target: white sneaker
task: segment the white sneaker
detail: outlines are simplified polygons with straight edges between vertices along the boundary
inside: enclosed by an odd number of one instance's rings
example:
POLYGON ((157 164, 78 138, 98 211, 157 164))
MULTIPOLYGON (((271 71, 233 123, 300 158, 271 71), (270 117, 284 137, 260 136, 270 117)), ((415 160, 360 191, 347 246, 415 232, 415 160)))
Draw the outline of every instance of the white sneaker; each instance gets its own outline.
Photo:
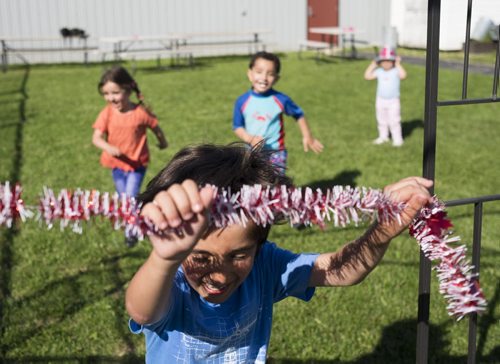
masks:
POLYGON ((386 138, 382 138, 380 137, 378 138, 374 140, 373 139, 373 144, 379 145, 385 143, 389 141, 390 140, 386 138))
POLYGON ((395 147, 400 147, 405 143, 402 141, 394 141, 392 145, 395 147))

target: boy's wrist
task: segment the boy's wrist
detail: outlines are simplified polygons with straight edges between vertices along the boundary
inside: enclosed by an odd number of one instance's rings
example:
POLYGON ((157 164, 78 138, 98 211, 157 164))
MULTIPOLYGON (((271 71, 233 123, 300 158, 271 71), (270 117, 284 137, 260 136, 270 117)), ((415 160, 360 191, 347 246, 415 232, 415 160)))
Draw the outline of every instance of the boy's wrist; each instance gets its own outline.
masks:
POLYGON ((169 272, 173 270, 175 271, 189 254, 190 253, 186 254, 183 258, 179 256, 175 257, 168 258, 161 256, 154 248, 150 255, 150 269, 154 270, 157 274, 169 274, 169 272))
POLYGON ((384 246, 389 244, 393 236, 388 233, 386 228, 379 221, 375 221, 367 230, 363 236, 362 239, 367 241, 368 244, 375 246, 384 246))

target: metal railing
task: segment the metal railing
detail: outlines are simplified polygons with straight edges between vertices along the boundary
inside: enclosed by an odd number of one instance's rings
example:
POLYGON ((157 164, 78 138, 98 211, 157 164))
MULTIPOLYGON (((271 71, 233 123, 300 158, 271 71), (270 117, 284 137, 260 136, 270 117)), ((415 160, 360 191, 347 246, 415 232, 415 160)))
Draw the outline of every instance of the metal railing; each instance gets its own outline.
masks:
MULTIPOLYGON (((437 108, 441 106, 459 105, 500 102, 497 96, 499 79, 500 59, 500 40, 497 45, 491 97, 476 99, 470 99, 467 95, 469 64, 469 59, 472 0, 468 0, 467 18, 464 48, 464 60, 462 86, 462 96, 460 100, 438 101, 439 49, 439 41, 441 9, 441 0, 428 0, 426 71, 425 86, 424 135, 423 166, 423 177, 435 180, 436 132, 437 108)), ((431 263, 421 252, 420 257, 419 286, 416 360, 417 364, 428 364, 430 287, 431 263)), ((481 235, 482 227, 483 203, 491 201, 500 201, 500 195, 491 195, 446 202, 447 207, 470 204, 474 204, 473 253, 472 262, 475 274, 479 272, 480 264, 481 235)), ((469 314, 469 323, 468 364, 476 363, 477 314, 469 314)), ((430 192, 434 193, 433 187, 430 192)))

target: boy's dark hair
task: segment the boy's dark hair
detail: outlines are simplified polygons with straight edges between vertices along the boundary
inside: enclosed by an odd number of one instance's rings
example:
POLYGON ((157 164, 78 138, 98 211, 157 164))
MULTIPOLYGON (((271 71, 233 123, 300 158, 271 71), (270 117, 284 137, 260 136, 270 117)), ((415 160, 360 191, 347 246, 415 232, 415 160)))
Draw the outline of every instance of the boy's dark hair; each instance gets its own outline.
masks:
MULTIPOLYGON (((269 160, 270 151, 264 150, 262 143, 252 148, 244 143, 238 142, 227 145, 203 144, 186 147, 179 151, 165 167, 149 182, 145 191, 138 196, 138 201, 144 203, 151 202, 157 193, 166 189, 176 183, 181 183, 187 179, 192 179, 200 186, 211 184, 218 187, 231 188, 231 191, 237 191, 244 185, 260 184, 264 186, 292 185, 292 180, 280 172, 269 160)), ((263 243, 267 238, 270 226, 265 227, 257 226, 256 237, 259 243, 263 243)))
POLYGON ((275 54, 264 51, 259 51, 252 56, 250 61, 249 64, 249 69, 252 69, 258 59, 264 59, 273 62, 275 67, 276 74, 280 74, 281 67, 281 63, 279 57, 275 54))

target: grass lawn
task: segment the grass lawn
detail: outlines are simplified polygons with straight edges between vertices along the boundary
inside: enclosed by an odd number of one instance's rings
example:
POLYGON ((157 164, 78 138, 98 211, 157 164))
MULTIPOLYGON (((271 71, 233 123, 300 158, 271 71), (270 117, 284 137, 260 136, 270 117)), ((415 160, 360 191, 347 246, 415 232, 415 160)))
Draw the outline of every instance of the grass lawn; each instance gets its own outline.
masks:
MULTIPOLYGON (((151 250, 146 241, 131 249, 124 246, 122 233, 113 230, 107 221, 92 221, 81 235, 55 228, 49 231, 35 221, 0 230, 0 362, 80 363, 85 362, 143 362, 144 348, 143 336, 129 334, 124 306, 124 292, 128 282, 151 250)), ((288 118, 286 142, 289 152, 289 173, 298 185, 323 186, 345 184, 380 188, 404 176, 422 174, 424 91, 425 70, 422 66, 405 65, 409 76, 402 84, 402 110, 405 145, 394 149, 390 144, 375 146, 370 142, 377 137, 374 113, 375 83, 363 80, 363 73, 369 61, 330 60, 317 63, 312 55, 300 61, 295 53, 283 56, 282 78, 275 88, 290 95, 305 111, 313 131, 325 146, 324 154, 303 153, 298 127, 288 118)), ((0 180, 20 181, 24 189, 23 196, 28 205, 34 205, 43 187, 113 190, 110 172, 99 166, 99 151, 91 144, 92 124, 105 102, 95 89, 104 65, 58 65, 50 66, 15 67, 0 75, 0 180)), ((277 304, 270 350, 270 363, 415 363, 419 249, 415 241, 403 234, 395 240, 379 267, 361 285, 340 289, 319 289, 310 303, 289 299, 277 304)), ((236 140, 231 128, 233 103, 249 86, 246 76, 247 61, 245 57, 200 60, 195 68, 156 69, 153 62, 140 63, 134 76, 159 119, 171 146, 163 152, 154 147, 155 138, 150 134, 152 160, 146 176, 147 182, 183 145, 202 142, 227 143, 236 140)), ((438 109, 436 177, 435 191, 441 199, 446 200, 499 193, 500 189, 500 103, 445 107, 438 109)), ((492 202, 484 205, 481 265, 481 284, 489 303, 487 312, 478 319, 478 363, 500 362, 500 257, 500 203, 492 202)), ((433 273, 431 290, 430 363, 464 363, 467 355, 468 319, 457 322, 448 316, 433 273)), ((329 251, 360 235, 364 228, 294 230, 284 225, 272 229, 270 239, 293 251, 329 251)), ((455 225, 455 231, 469 247, 472 240, 473 206, 450 208, 449 215, 455 225)), ((460 98, 461 72, 440 70, 439 100, 460 98)), ((492 77, 469 74, 469 98, 490 97, 492 77)))

